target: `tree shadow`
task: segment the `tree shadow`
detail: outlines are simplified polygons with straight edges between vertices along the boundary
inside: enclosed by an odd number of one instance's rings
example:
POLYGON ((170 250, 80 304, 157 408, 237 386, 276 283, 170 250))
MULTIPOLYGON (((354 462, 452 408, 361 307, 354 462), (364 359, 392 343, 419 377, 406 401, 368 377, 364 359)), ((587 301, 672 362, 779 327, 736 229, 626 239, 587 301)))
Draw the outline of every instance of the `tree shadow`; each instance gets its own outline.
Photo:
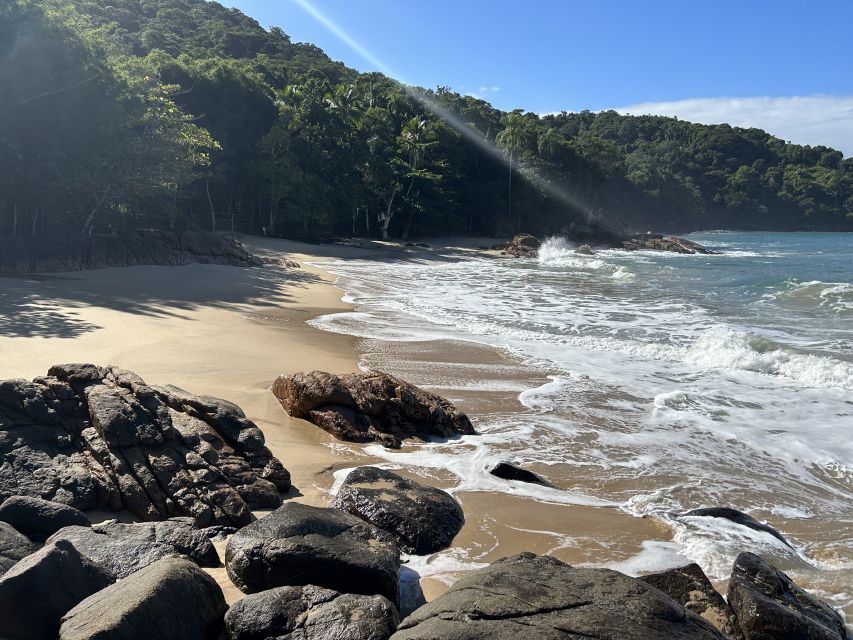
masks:
POLYGON ((81 317, 84 310, 99 308, 153 317, 186 317, 185 313, 200 308, 232 309, 242 304, 272 308, 296 300, 298 290, 322 281, 318 275, 306 271, 275 266, 255 267, 237 267, 217 265, 193 264, 179 267, 143 266, 118 268, 54 275, 37 275, 14 277, 0 277, 0 336, 15 337, 45 337, 74 338, 102 327, 81 317))

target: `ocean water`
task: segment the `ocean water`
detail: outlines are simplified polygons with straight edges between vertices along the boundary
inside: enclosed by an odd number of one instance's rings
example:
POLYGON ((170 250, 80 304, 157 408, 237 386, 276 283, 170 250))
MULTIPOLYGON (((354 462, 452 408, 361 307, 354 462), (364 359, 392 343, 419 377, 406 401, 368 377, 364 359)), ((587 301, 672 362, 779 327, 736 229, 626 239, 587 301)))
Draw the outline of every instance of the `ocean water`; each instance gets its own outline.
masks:
POLYGON ((322 266, 335 274, 355 312, 324 316, 311 322, 321 329, 363 337, 364 366, 385 368, 457 401, 478 393, 513 398, 496 408, 471 413, 481 435, 458 442, 415 445, 396 452, 368 446, 369 454, 425 475, 440 469, 453 475, 450 491, 502 491, 534 501, 616 508, 634 516, 660 519, 670 535, 643 541, 641 553, 613 567, 635 574, 695 560, 715 580, 724 581, 739 550, 755 550, 848 613, 853 613, 853 234, 715 232, 688 236, 719 251, 720 255, 696 256, 648 252, 600 251, 591 256, 578 255, 564 238, 547 239, 537 259, 460 259, 326 262, 322 266), (433 341, 490 346, 508 355, 513 365, 486 367, 456 357, 453 362, 412 362, 411 353, 433 341), (718 519, 679 516, 686 510, 703 506, 733 506, 775 526, 791 541, 790 549, 771 536, 718 519), (509 459, 535 470, 558 486, 558 490, 496 480, 486 472, 496 461, 509 459))

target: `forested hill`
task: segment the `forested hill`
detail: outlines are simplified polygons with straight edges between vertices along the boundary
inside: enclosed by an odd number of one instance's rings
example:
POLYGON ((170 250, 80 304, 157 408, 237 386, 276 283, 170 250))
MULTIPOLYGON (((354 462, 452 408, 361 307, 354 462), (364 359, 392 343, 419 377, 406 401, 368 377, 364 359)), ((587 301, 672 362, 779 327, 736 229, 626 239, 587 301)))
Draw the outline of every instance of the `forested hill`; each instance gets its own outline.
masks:
POLYGON ((712 228, 853 230, 853 160, 832 149, 788 144, 760 130, 692 124, 671 118, 584 112, 542 116, 521 111, 504 113, 483 101, 446 90, 407 89, 380 74, 360 74, 329 58, 315 46, 292 43, 282 29, 267 30, 238 11, 202 0, 5 0, 0 13, 0 234, 34 234, 56 231, 110 232, 141 227, 218 229, 295 237, 352 234, 395 236, 460 233, 506 234, 520 229, 537 233, 600 233, 601 229, 681 231, 712 228), (435 113, 451 114, 453 126, 435 113))

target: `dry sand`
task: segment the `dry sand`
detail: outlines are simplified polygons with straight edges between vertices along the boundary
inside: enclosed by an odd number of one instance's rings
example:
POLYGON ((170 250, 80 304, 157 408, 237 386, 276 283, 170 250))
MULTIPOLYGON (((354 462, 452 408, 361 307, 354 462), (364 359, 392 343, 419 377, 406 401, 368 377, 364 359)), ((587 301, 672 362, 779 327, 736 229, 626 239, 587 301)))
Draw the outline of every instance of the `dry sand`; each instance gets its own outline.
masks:
MULTIPOLYGON (((340 373, 358 370, 357 339, 313 329, 305 321, 316 316, 349 309, 327 273, 304 263, 327 258, 437 259, 429 250, 375 242, 358 242, 351 246, 306 244, 253 238, 245 243, 256 255, 291 258, 303 264, 301 270, 275 266, 244 268, 208 265, 136 267, 0 279, 0 378, 31 378, 45 374, 51 365, 64 362, 114 364, 134 371, 153 384, 174 384, 192 392, 217 396, 237 403, 264 431, 269 447, 291 472, 295 489, 293 499, 326 506, 334 470, 372 462, 361 451, 352 456, 353 446, 337 447, 330 435, 307 423, 288 418, 268 389, 278 374, 317 369, 340 373)), ((639 552, 641 540, 659 538, 662 533, 654 522, 636 519, 612 509, 543 504, 502 494, 468 493, 459 495, 466 512, 467 524, 455 542, 481 563, 524 550, 553 554, 567 561, 584 562, 618 561, 639 552)), ((466 349, 463 356, 485 366, 500 356, 490 350, 466 349)), ((212 571, 232 602, 241 596, 220 569, 212 571)), ((446 589, 448 576, 443 580, 423 580, 428 598, 446 589)), ((457 243, 459 255, 495 241, 469 240, 457 243)), ((477 410, 477 399, 463 399, 462 409, 477 410)))

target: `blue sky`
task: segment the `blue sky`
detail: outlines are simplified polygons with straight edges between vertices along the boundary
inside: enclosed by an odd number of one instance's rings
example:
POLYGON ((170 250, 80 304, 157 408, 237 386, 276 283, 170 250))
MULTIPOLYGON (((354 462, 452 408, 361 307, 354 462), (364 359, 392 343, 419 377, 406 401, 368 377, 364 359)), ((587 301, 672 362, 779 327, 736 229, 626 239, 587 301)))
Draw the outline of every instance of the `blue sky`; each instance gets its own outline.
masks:
POLYGON ((782 0, 701 1, 547 0, 225 0, 267 26, 279 26, 295 40, 315 43, 332 57, 358 69, 390 72, 403 82, 430 87, 441 85, 482 97, 501 109, 522 108, 540 113, 612 108, 628 112, 662 113, 700 121, 728 121, 745 126, 760 126, 787 139, 810 144, 832 144, 853 155, 853 0, 796 1, 782 0), (352 48, 301 6, 306 1, 370 53, 372 61, 352 48))

